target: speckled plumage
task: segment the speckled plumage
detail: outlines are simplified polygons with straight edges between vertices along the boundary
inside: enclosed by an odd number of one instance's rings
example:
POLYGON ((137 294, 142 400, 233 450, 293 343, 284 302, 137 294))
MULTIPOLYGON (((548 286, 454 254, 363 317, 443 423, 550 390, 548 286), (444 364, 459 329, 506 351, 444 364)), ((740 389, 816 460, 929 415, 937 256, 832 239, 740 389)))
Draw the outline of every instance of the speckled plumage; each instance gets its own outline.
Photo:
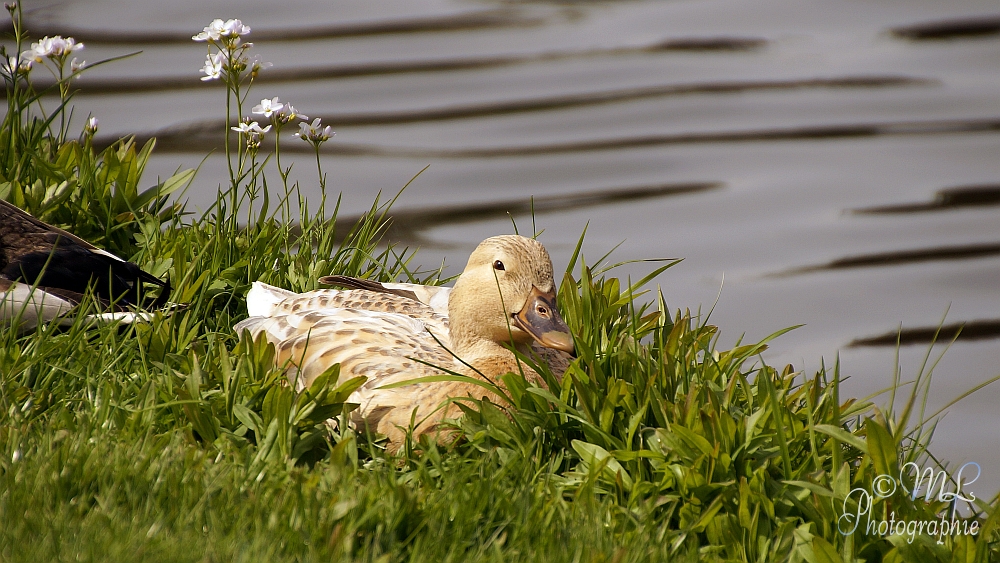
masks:
MULTIPOLYGON (((249 318, 236 325, 236 331, 249 330, 252 335, 264 334, 275 345, 279 364, 289 365, 289 375, 298 387, 306 386, 333 364, 341 363, 341 377, 365 376, 368 381, 348 399, 360 405, 351 418, 356 425, 389 437, 389 450, 399 448, 412 421, 416 421, 415 434, 439 432, 438 421, 459 416, 462 411, 447 399, 485 396, 496 403, 501 399, 477 385, 465 382, 427 382, 380 390, 385 385, 451 372, 498 381, 501 374, 521 371, 528 379, 540 383, 539 375, 518 361, 507 347, 512 343, 524 353, 532 348, 532 335, 518 328, 510 319, 532 303, 530 289, 554 295, 551 261, 541 244, 528 238, 511 236, 490 238, 478 247, 454 289, 404 284, 385 284, 349 278, 326 278, 325 282, 367 289, 321 290, 298 294, 256 282, 248 297, 249 318), (496 261, 504 260, 503 270, 495 270, 496 261)), ((536 347, 549 353, 560 374, 568 356, 547 348, 536 347)))

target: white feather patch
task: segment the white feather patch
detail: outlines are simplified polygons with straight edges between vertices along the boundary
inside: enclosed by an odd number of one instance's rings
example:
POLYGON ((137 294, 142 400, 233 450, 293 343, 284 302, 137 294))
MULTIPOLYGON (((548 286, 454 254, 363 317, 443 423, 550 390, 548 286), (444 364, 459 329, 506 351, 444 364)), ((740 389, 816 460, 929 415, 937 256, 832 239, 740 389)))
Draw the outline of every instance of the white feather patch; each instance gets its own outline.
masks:
POLYGON ((21 330, 29 330, 40 324, 47 323, 72 310, 74 304, 62 298, 25 284, 16 283, 0 294, 0 321, 9 324, 16 322, 21 330))
POLYGON ((257 281, 255 281, 247 295, 247 303, 248 313, 251 317, 262 316, 264 317, 272 315, 276 305, 288 298, 298 296, 293 292, 257 281))

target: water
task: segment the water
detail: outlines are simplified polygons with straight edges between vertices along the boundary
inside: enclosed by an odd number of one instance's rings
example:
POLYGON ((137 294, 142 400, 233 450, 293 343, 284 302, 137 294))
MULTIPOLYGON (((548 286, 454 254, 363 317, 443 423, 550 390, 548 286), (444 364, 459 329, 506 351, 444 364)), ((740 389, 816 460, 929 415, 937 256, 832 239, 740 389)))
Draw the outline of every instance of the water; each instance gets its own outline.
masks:
MULTIPOLYGON (((865 2, 846 0, 770 0, 745 4, 718 0, 552 3, 420 2, 244 2, 236 12, 224 2, 133 2, 126 12, 114 1, 83 0, 30 5, 29 19, 36 32, 72 34, 85 42, 88 61, 142 49, 142 55, 89 71, 81 81, 76 111, 99 116, 104 139, 135 133, 160 139, 152 175, 197 165, 220 140, 223 91, 197 79, 206 48, 188 39, 215 17, 239 17, 252 26, 256 52, 272 63, 250 100, 277 96, 337 127, 323 165, 347 215, 363 213, 379 192, 390 197, 422 170, 394 206, 404 227, 393 232, 400 243, 420 247, 420 261, 457 272, 479 239, 513 230, 509 210, 522 234, 538 228, 560 269, 586 225, 585 255, 594 259, 619 244, 612 259, 685 258, 657 280, 673 308, 713 309, 711 321, 722 328, 722 346, 763 337, 786 326, 805 324, 774 342, 764 358, 808 371, 840 361, 849 395, 864 396, 890 385, 897 347, 850 343, 894 332, 981 320, 974 339, 959 339, 935 366, 928 412, 999 371, 1000 343, 1000 10, 994 0, 865 2), (540 200, 533 224, 524 204, 533 196, 540 200)), ((1000 387, 990 386, 951 408, 937 430, 934 452, 957 466, 968 459, 982 464, 984 477, 969 489, 985 497, 1000 489, 1000 415, 994 407, 1000 387)), ((207 158, 189 196, 194 206, 206 206, 227 176, 218 152, 207 158)), ((283 145, 306 194, 318 194, 314 165, 305 145, 290 138, 283 145)), ((898 351, 902 378, 913 379, 927 352, 927 339, 918 332, 898 351)), ((634 264, 620 268, 617 275, 639 277, 654 265, 634 264)))

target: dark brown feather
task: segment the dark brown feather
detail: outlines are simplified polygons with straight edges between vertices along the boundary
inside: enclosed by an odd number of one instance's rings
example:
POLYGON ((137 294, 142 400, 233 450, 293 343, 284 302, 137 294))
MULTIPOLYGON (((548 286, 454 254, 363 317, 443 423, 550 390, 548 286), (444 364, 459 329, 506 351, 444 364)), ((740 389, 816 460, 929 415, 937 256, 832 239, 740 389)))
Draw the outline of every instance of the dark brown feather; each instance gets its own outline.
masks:
POLYGON ((79 303, 79 296, 91 290, 103 304, 120 303, 124 305, 142 305, 144 284, 149 283, 162 288, 158 297, 150 306, 159 306, 166 302, 171 289, 169 282, 161 280, 144 271, 135 264, 120 259, 95 247, 86 241, 62 229, 46 224, 8 202, 0 200, 0 277, 37 286, 49 293, 62 296, 60 292, 67 292, 67 298, 79 303), (75 300, 68 295, 76 295, 75 300))
POLYGON ((406 290, 388 288, 378 282, 370 280, 339 275, 322 276, 318 281, 323 284, 332 285, 353 289, 359 289, 371 291, 379 293, 387 293, 418 301, 420 300, 414 292, 406 290))

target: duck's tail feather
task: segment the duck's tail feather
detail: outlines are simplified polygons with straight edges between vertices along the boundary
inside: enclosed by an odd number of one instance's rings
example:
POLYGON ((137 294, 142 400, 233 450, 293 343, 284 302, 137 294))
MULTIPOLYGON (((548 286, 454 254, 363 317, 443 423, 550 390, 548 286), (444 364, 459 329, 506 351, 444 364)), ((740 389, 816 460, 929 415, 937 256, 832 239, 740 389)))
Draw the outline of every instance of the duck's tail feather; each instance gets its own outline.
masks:
MULTIPOLYGON (((151 321, 153 317, 153 313, 130 311, 117 311, 113 312, 93 314, 85 316, 86 321, 95 325, 104 324, 117 324, 124 325, 138 323, 147 323, 151 321)), ((75 320, 71 317, 64 317, 60 322, 60 324, 67 326, 72 324, 75 320)))
POLYGON ((255 281, 247 295, 247 307, 250 317, 270 317, 274 312, 276 305, 287 298, 297 296, 294 292, 273 286, 257 281, 255 281))

